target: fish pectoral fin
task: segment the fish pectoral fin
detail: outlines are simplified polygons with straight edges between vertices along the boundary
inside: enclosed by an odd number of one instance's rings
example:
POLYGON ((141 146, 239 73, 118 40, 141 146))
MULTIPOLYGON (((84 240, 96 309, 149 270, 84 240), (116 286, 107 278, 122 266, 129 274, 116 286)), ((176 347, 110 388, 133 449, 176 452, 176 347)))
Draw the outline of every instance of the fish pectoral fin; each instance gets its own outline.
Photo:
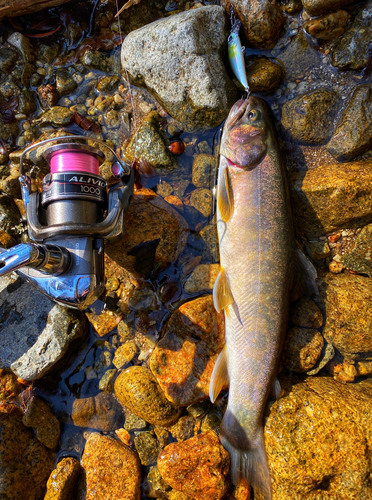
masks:
POLYGON ((213 291, 213 299, 215 308, 218 313, 225 308, 226 314, 228 305, 232 304, 234 301, 226 275, 226 274, 222 266, 214 284, 213 291))
POLYGON ((209 389, 209 396, 212 403, 214 403, 222 389, 228 385, 229 381, 228 370, 228 366, 227 349, 225 345, 218 357, 215 364, 211 377, 209 389))
POLYGON ((232 216, 233 212, 233 196, 229 177, 228 168, 224 167, 218 187, 217 200, 217 205, 222 219, 225 223, 229 221, 232 216))
POLYGON ((312 263, 299 248, 295 248, 295 255, 293 261, 291 295, 291 301, 293 301, 305 294, 311 296, 319 294, 318 289, 316 284, 317 272, 313 264, 312 263))

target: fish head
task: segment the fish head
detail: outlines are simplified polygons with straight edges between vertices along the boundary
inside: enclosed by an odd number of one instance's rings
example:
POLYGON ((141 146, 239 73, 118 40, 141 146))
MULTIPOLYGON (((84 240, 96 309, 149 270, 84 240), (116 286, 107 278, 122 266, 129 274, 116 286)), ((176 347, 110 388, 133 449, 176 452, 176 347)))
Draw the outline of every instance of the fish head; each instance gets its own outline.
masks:
POLYGON ((265 104, 259 97, 251 96, 246 99, 241 99, 235 103, 230 112, 225 123, 221 143, 221 155, 225 157, 230 163, 244 170, 250 170, 260 163, 267 152, 271 127, 267 109, 265 104))

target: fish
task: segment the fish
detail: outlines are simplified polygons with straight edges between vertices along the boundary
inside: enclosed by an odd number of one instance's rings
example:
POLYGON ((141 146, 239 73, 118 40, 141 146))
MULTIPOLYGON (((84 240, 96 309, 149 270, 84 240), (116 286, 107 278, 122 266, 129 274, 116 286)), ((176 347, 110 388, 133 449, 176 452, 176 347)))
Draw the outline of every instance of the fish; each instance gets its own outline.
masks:
POLYGON ((239 20, 234 20, 232 28, 228 38, 228 56, 231 67, 237 79, 247 92, 249 92, 249 86, 247 77, 245 64, 244 57, 243 48, 240 41, 239 34, 241 23, 239 20))
POLYGON ((286 330, 290 291, 299 296, 306 290, 312 291, 312 285, 316 277, 316 270, 296 245, 290 208, 290 203, 285 174, 268 109, 263 100, 253 95, 237 102, 232 108, 224 125, 221 141, 216 201, 216 216, 220 255, 220 271, 212 291, 216 311, 224 311, 226 344, 216 362, 211 378, 209 395, 213 403, 220 391, 229 384, 228 404, 220 429, 220 440, 231 456, 232 483, 237 484, 243 478, 267 500, 272 498, 271 478, 263 438, 263 421, 267 403, 273 388, 278 394, 277 369, 286 330))

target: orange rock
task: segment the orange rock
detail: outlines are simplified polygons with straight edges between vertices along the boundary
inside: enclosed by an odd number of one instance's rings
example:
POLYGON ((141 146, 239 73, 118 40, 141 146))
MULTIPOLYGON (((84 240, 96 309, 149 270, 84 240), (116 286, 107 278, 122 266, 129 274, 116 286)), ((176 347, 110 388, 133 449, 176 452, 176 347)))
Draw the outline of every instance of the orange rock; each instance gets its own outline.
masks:
POLYGON ((216 434, 212 430, 179 443, 172 443, 165 448, 159 455, 158 462, 158 469, 164 481, 177 491, 180 491, 195 500, 219 500, 226 494, 231 485, 230 480, 230 456, 220 443, 216 434))

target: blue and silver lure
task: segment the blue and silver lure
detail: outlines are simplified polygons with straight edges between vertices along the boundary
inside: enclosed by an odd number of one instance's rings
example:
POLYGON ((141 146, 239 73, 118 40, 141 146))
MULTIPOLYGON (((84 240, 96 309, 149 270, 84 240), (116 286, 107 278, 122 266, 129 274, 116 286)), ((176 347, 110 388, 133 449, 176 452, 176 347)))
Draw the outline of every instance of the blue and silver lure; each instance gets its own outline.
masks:
POLYGON ((239 31, 241 26, 241 22, 239 20, 235 20, 232 27, 230 34, 228 38, 228 55, 231 67, 236 77, 239 82, 245 89, 249 95, 249 87, 246 73, 243 50, 244 50, 241 44, 239 36, 239 31))

